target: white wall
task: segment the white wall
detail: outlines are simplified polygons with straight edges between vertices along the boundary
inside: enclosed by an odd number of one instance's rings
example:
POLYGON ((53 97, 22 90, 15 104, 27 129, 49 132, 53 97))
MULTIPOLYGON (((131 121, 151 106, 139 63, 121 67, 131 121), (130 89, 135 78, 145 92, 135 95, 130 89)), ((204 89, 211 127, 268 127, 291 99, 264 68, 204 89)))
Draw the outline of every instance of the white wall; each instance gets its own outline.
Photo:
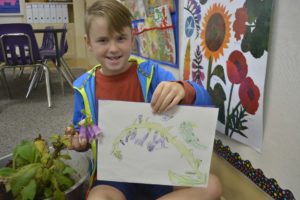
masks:
MULTIPOLYGON (((264 138, 262 152, 260 153, 238 142, 231 140, 218 133, 216 137, 221 139, 224 145, 228 145, 233 152, 238 152, 241 156, 243 160, 248 160, 252 163, 253 167, 262 169, 266 177, 270 178, 274 178, 282 189, 288 189, 292 191, 296 199, 300 198, 300 117, 300 24, 300 0, 274 0, 273 20, 271 30, 269 57, 265 89, 264 106, 264 138)), ((174 75, 178 76, 178 70, 174 75)), ((182 27, 182 20, 180 20, 181 26, 182 27)))
POLYGON ((25 22, 24 19, 24 17, 22 16, 0 16, 0 23, 21 23, 25 22))

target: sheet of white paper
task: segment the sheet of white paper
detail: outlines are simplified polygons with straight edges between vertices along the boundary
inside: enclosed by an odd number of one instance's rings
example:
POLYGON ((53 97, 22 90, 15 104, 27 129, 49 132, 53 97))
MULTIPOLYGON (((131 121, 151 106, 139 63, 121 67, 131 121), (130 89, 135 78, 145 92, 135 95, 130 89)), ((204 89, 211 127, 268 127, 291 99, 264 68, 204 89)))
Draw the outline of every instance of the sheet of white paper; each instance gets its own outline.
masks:
POLYGON ((98 141, 97 180, 104 180, 167 185, 188 186, 207 186, 216 126, 218 112, 217 108, 186 106, 178 106, 166 113, 162 114, 153 114, 149 103, 143 103, 116 101, 99 101, 98 120, 98 125, 103 131, 103 135, 102 139, 98 141))

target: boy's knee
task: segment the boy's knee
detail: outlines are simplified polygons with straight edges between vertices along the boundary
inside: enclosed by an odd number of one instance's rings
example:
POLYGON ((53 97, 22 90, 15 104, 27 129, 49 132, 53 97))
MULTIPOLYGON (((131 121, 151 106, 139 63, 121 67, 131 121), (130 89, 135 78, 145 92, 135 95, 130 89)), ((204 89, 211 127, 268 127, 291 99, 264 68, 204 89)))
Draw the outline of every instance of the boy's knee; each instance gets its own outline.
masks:
POLYGON ((126 200, 126 199, 122 193, 118 190, 110 186, 104 185, 100 185, 92 188, 88 195, 88 196, 87 200, 126 200))
POLYGON ((208 189, 209 196, 213 198, 211 199, 219 199, 221 197, 222 193, 222 188, 223 190, 222 185, 220 179, 215 175, 214 174, 210 174, 209 179, 208 186, 207 190, 208 189))

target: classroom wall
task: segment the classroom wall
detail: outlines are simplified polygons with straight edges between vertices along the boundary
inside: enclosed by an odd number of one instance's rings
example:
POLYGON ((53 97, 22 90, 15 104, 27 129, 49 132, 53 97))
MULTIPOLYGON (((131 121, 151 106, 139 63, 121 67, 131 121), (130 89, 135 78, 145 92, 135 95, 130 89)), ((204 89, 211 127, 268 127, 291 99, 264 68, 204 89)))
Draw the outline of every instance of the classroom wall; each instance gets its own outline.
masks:
MULTIPOLYGON (((243 160, 248 160, 252 163, 253 167, 262 169, 266 177, 277 180, 282 189, 290 189, 294 195, 296 199, 300 199, 300 144, 300 108, 299 104, 300 100, 300 28, 299 24, 300 18, 300 0, 274 0, 273 20, 271 30, 267 75, 266 74, 264 105, 264 138, 262 152, 260 153, 251 148, 240 143, 229 139, 222 135, 217 133, 216 137, 222 140, 223 144, 229 146, 233 152, 238 152, 241 156, 243 160)), ((183 10, 182 0, 180 3, 180 10, 183 10)), ((181 27, 185 27, 182 24, 182 19, 180 19, 181 27)))
MULTIPOLYGON (((260 153, 249 147, 236 141, 229 139, 222 134, 217 133, 216 138, 221 139, 223 144, 229 146, 232 152, 238 152, 243 160, 249 160, 254 168, 261 168, 267 178, 274 178, 282 189, 289 189, 294 195, 296 199, 300 199, 300 138, 300 108, 299 104, 300 100, 300 28, 299 24, 300 20, 300 0, 288 0, 282 1, 278 0, 274 0, 273 19, 271 30, 268 63, 265 85, 264 108, 264 136, 262 152, 260 153)), ((173 68, 165 67, 169 70, 177 77, 179 77, 179 72, 173 68)), ((179 4, 180 10, 183 10, 183 1, 179 0, 179 4)), ((180 27, 184 27, 181 16, 179 20, 180 27)))

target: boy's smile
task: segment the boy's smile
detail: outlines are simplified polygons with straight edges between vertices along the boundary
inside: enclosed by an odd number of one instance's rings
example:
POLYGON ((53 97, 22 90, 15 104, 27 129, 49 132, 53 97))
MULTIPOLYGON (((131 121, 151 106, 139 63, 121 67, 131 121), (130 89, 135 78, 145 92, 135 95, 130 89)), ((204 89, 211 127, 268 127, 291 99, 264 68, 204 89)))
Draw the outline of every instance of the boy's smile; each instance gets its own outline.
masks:
POLYGON ((130 66, 128 62, 129 56, 130 58, 132 41, 133 41, 132 32, 130 27, 124 27, 121 33, 114 31, 111 34, 106 18, 102 17, 98 17, 94 18, 91 24, 89 36, 86 39, 87 45, 91 51, 95 56, 97 60, 102 66, 101 71, 104 75, 116 75, 126 71, 130 66))

